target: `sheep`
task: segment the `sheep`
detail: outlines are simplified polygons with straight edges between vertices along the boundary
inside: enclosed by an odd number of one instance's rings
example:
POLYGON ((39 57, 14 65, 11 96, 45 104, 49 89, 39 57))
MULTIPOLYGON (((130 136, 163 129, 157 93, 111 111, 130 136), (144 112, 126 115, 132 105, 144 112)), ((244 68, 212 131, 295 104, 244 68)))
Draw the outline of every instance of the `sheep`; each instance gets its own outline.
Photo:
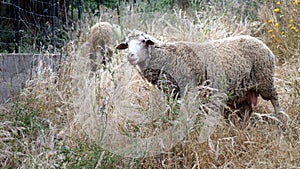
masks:
POLYGON ((114 46, 117 44, 119 39, 122 39, 122 35, 126 33, 126 29, 122 29, 119 25, 113 24, 111 24, 107 22, 99 22, 91 27, 88 39, 87 41, 89 45, 89 48, 90 58, 92 62, 92 69, 93 71, 97 70, 98 64, 106 65, 106 64, 110 59, 113 54, 114 50, 114 46))
MULTIPOLYGON (((126 42, 121 43, 115 48, 122 50, 128 48, 127 59, 131 65, 137 65, 144 77, 152 83, 159 83, 159 79, 166 75, 171 76, 172 84, 176 87, 172 87, 179 95, 183 93, 186 86, 189 85, 197 86, 202 84, 207 81, 210 82, 212 87, 227 94, 226 103, 230 108, 248 111, 248 117, 241 118, 249 118, 254 108, 257 104, 257 99, 259 95, 265 100, 270 100, 275 110, 275 114, 279 114, 279 108, 278 95, 274 85, 275 57, 269 48, 263 42, 256 38, 246 35, 231 37, 218 40, 213 40, 201 43, 179 41, 170 43, 161 43, 151 36, 140 31, 133 31, 128 36, 126 42)), ((241 114, 238 116, 247 116, 247 114, 241 114)))

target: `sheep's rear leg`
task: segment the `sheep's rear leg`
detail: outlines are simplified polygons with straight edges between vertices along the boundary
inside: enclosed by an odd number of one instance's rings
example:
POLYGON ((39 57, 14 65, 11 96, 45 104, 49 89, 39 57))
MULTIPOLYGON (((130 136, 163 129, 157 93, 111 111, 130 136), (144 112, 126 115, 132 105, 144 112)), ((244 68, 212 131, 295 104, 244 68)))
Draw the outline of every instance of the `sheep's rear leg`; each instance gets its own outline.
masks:
POLYGON ((275 87, 274 89, 274 85, 272 85, 262 84, 261 87, 263 86, 267 86, 265 88, 261 88, 258 92, 259 94, 264 100, 271 101, 272 104, 276 115, 280 114, 279 113, 280 107, 278 99, 278 92, 277 94, 275 87))
POLYGON ((276 98, 274 98, 270 99, 271 102, 274 108, 275 114, 278 115, 279 113, 279 104, 277 96, 276 98))
POLYGON ((266 99, 262 96, 264 100, 270 100, 274 108, 275 114, 275 115, 279 120, 279 125, 281 129, 286 130, 287 126, 286 127, 286 122, 289 121, 289 116, 283 112, 280 112, 280 107, 278 99, 278 95, 276 91, 275 92, 275 88, 272 92, 272 97, 270 99, 266 99))

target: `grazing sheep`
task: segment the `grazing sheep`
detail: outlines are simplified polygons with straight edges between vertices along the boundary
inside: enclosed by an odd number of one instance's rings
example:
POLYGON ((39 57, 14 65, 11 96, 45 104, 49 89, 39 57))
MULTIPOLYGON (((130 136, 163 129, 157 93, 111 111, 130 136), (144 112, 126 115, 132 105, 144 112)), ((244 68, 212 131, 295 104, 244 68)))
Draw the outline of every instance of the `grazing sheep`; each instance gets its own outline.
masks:
MULTIPOLYGON (((118 45, 117 49, 128 49, 127 58, 130 64, 138 66, 143 76, 152 83, 160 85, 160 81, 167 79, 176 87, 170 88, 182 94, 187 84, 197 86, 207 81, 210 82, 212 87, 217 89, 221 92, 225 92, 228 96, 226 104, 231 108, 243 110, 248 112, 249 117, 254 107, 257 103, 257 98, 259 95, 265 100, 270 100, 275 110, 276 115, 279 111, 279 105, 277 93, 275 89, 273 76, 275 67, 275 57, 267 46, 262 42, 256 38, 249 36, 239 36, 233 37, 201 43, 185 42, 161 43, 151 36, 139 31, 134 31, 128 35, 127 41, 118 45), (168 76, 166 79, 161 76, 168 76)), ((242 113, 240 116, 244 116, 242 113)))
POLYGON ((90 58, 92 61, 92 70, 97 70, 98 64, 102 64, 105 65, 110 59, 113 54, 114 50, 114 47, 117 43, 119 39, 122 39, 122 34, 124 34, 125 33, 123 29, 118 25, 114 24, 111 24, 107 22, 100 22, 91 27, 88 39, 88 43, 90 44, 89 50, 90 48, 90 58))

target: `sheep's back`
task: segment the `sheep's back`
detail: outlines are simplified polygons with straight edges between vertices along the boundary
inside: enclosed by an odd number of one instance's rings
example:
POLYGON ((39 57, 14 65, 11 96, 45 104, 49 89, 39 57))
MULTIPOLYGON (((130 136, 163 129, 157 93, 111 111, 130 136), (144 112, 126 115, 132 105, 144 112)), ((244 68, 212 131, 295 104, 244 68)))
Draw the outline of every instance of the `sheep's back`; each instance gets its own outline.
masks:
POLYGON ((93 45, 95 49, 99 44, 103 48, 105 44, 111 46, 109 45, 114 45, 120 38, 121 40, 121 30, 120 26, 111 24, 106 22, 100 22, 91 27, 89 38, 89 40, 93 45))
POLYGON ((255 84, 255 78, 253 75, 253 68, 255 59, 250 55, 246 54, 243 48, 240 43, 240 39, 226 39, 224 40, 220 41, 216 41, 213 43, 217 54, 218 55, 220 64, 224 72, 224 74, 223 74, 227 87, 229 91, 234 90, 241 90, 247 88, 255 84))
POLYGON ((262 85, 268 84, 273 87, 274 64, 275 60, 274 56, 267 46, 262 42, 256 38, 248 36, 239 36, 237 37, 228 38, 214 42, 215 47, 219 53, 220 59, 225 73, 227 88, 227 92, 231 93, 235 97, 242 101, 245 99, 244 96, 248 90, 253 89, 256 91, 261 91, 260 88, 265 88, 265 86, 259 86, 262 85))

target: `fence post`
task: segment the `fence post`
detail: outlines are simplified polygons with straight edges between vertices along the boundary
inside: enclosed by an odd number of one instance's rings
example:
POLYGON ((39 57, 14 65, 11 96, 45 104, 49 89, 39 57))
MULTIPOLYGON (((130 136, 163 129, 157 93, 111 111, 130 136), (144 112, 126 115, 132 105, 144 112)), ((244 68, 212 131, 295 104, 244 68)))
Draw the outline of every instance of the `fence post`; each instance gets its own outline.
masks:
POLYGON ((101 0, 98 0, 97 2, 98 16, 100 16, 101 12, 100 13, 100 8, 101 0))
POLYGON ((71 20, 73 21, 74 17, 73 6, 74 8, 73 4, 73 0, 71 0, 71 20))
POLYGON ((78 36, 80 37, 82 29, 81 31, 81 0, 78 0, 78 21, 79 31, 79 35, 78 36))
POLYGON ((51 44, 52 46, 51 53, 55 52, 54 51, 55 43, 54 45, 55 41, 54 39, 55 35, 55 9, 56 5, 55 4, 55 0, 51 0, 51 9, 50 16, 51 32, 52 36, 51 37, 51 44))
POLYGON ((117 12, 118 18, 118 23, 120 26, 120 7, 121 3, 120 5, 120 0, 118 0, 117 12))
POLYGON ((16 12, 15 10, 15 53, 19 53, 19 49, 20 33, 20 0, 17 0, 17 4, 15 8, 16 12))

